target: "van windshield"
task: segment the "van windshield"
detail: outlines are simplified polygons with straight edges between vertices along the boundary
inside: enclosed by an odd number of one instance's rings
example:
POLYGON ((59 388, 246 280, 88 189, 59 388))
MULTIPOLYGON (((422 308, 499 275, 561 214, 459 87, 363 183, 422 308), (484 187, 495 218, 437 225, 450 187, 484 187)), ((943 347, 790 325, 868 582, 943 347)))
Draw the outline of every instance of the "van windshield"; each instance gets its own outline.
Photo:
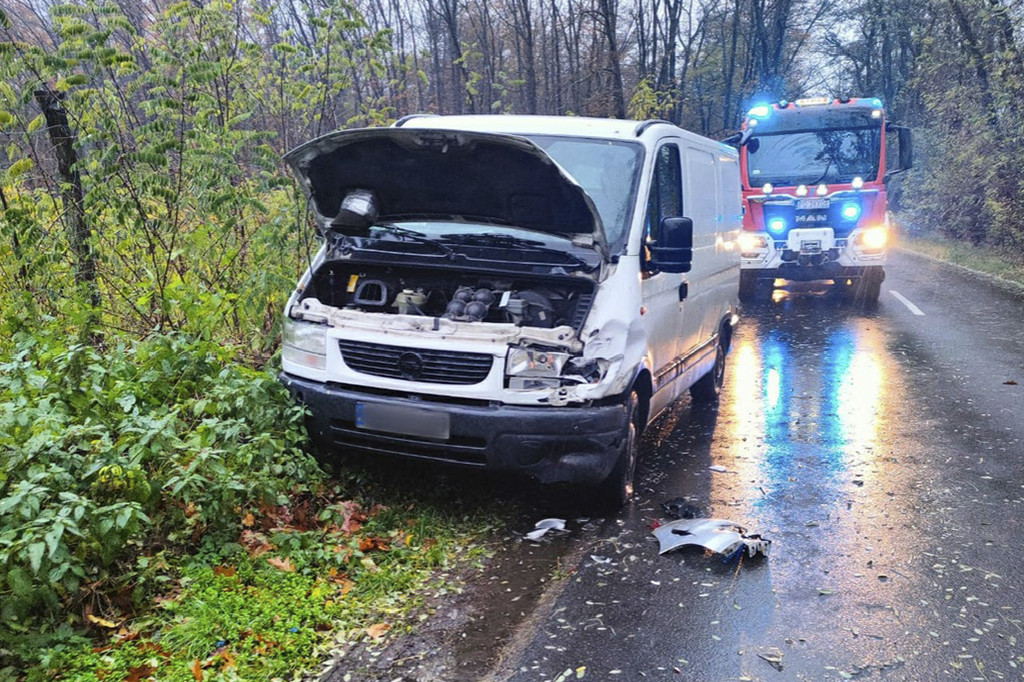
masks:
POLYGON ((523 135, 542 149, 570 174, 593 200, 603 223, 607 243, 613 252, 618 250, 626 237, 631 219, 639 178, 639 170, 643 162, 643 148, 640 144, 587 138, 532 135, 523 135))

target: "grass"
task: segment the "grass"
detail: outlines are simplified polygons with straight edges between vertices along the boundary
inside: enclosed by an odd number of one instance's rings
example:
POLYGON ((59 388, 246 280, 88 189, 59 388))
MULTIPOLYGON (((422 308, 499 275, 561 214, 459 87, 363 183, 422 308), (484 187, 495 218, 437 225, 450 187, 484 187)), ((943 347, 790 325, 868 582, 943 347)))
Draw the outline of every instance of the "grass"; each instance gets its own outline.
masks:
POLYGON ((125 623, 104 619, 93 621, 96 641, 55 649, 45 663, 28 672, 26 680, 111 680, 187 682, 218 680, 292 680, 317 669, 332 649, 363 641, 383 641, 395 634, 409 631, 428 597, 441 596, 456 583, 445 578, 481 560, 489 551, 480 541, 497 521, 492 516, 451 501, 450 491, 440 490, 426 498, 410 499, 400 487, 366 479, 374 474, 363 472, 362 485, 374 491, 373 500, 355 504, 340 485, 319 499, 312 518, 286 506, 270 509, 252 520, 236 541, 205 547, 190 557, 152 556, 153 572, 163 574, 165 589, 148 612, 125 623))
POLYGON ((899 245, 912 251, 924 254, 940 260, 1024 286, 1024 258, 1018 253, 1008 253, 1004 250, 986 246, 974 246, 937 236, 926 236, 910 237, 905 235, 900 238, 899 245))

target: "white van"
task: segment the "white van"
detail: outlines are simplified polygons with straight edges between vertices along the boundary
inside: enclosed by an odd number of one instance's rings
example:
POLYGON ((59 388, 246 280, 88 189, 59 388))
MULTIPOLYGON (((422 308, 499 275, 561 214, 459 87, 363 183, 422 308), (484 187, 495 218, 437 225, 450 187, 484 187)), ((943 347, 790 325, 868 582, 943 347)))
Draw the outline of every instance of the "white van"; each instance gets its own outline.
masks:
POLYGON ((639 433, 688 388, 696 401, 717 400, 738 306, 739 236, 742 217, 737 151, 664 122, 530 116, 411 116, 390 127, 335 132, 298 147, 286 156, 307 191, 325 242, 286 305, 281 379, 308 411, 310 436, 320 444, 346 451, 366 451, 525 474, 545 482, 571 482, 593 486, 603 501, 618 505, 631 498, 639 433))

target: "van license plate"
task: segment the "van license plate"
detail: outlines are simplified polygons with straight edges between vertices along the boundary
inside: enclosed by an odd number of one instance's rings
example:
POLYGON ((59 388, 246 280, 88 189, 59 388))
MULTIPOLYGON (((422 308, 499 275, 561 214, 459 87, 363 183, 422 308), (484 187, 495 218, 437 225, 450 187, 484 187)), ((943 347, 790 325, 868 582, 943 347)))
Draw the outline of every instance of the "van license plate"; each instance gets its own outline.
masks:
POLYGON ((356 402, 356 428, 389 433, 441 440, 447 440, 450 436, 450 415, 446 413, 416 408, 403 405, 390 405, 375 403, 366 403, 356 402))
POLYGON ((830 205, 830 200, 825 198, 804 198, 799 200, 798 198, 796 208, 799 210, 813 210, 828 209, 830 205))

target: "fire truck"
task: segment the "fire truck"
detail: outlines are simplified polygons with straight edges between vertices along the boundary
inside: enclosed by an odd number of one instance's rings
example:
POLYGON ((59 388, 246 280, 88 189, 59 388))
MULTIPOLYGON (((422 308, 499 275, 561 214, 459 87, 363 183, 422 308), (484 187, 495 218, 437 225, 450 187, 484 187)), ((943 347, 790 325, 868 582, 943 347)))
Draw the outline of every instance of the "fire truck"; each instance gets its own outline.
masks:
POLYGON ((769 297, 777 280, 800 281, 830 280, 843 297, 868 303, 875 302, 879 296, 890 237, 890 219, 887 207, 887 182, 894 175, 909 169, 913 163, 910 129, 887 122, 882 101, 877 98, 829 98, 825 97, 756 105, 750 109, 739 134, 729 141, 739 146, 744 211, 743 228, 739 241, 741 256, 740 299, 748 301, 769 297))

